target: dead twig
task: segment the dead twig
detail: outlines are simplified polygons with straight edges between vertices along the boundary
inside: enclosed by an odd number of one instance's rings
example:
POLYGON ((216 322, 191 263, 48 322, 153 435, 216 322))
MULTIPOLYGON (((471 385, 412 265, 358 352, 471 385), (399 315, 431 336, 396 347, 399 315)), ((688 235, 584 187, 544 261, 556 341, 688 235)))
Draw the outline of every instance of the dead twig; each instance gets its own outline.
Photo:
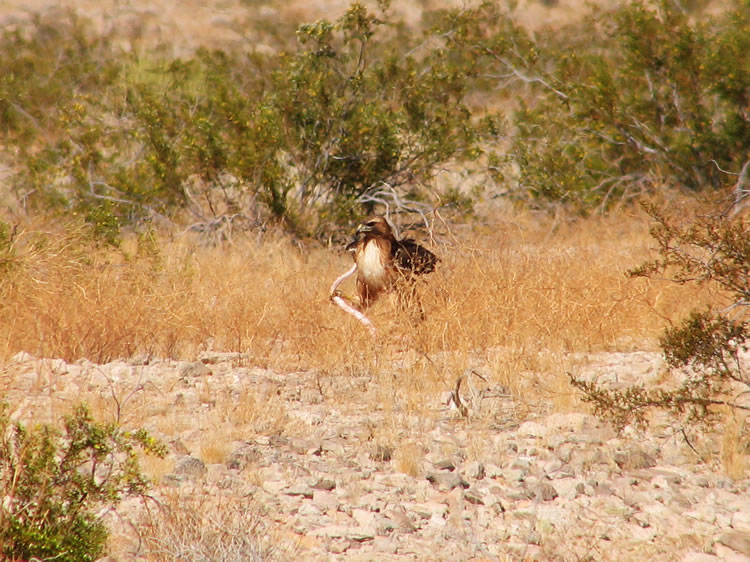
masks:
POLYGON ((447 403, 449 406, 452 402, 459 411, 462 417, 468 417, 469 411, 469 407, 462 399, 460 395, 461 382, 466 381, 471 393, 472 410, 476 410, 479 405, 481 405, 481 397, 479 392, 471 382, 469 375, 475 375, 486 382, 487 379, 473 369, 469 369, 459 376, 456 382, 456 386, 454 391, 452 391, 447 403))

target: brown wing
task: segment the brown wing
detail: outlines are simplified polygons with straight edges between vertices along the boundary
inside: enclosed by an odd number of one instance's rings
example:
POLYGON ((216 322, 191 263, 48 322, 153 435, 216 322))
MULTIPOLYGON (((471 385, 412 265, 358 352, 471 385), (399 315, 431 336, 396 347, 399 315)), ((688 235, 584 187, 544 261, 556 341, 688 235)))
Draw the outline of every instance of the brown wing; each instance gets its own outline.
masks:
POLYGON ((426 274, 433 272, 439 259, 436 255, 413 240, 409 239, 394 242, 391 247, 391 251, 393 262, 397 269, 405 273, 412 273, 418 275, 426 274))

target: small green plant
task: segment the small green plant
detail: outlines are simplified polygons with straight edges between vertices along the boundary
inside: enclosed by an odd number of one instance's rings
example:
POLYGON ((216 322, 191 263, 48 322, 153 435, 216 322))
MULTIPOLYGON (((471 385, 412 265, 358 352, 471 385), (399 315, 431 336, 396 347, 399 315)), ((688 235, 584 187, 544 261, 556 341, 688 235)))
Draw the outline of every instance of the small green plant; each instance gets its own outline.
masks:
POLYGON ((101 519, 101 509, 115 507, 125 496, 143 496, 148 488, 148 480, 140 472, 137 454, 138 448, 148 453, 164 456, 166 450, 144 431, 126 432, 116 425, 96 422, 84 406, 79 406, 72 415, 65 417, 63 433, 48 425, 29 428, 10 420, 7 403, 0 407, 0 494, 3 500, 0 512, 0 552, 6 560, 29 560, 92 561, 104 555, 108 533, 101 519))
POLYGON ((583 392, 585 400, 594 405, 595 413, 610 420, 620 428, 630 423, 645 426, 647 412, 652 409, 666 410, 678 415, 685 415, 688 422, 710 425, 718 420, 719 407, 750 411, 750 407, 741 397, 750 390, 750 379, 742 362, 741 353, 749 348, 750 328, 744 308, 750 305, 750 225, 746 219, 724 213, 702 215, 686 226, 679 226, 652 205, 643 205, 655 222, 650 232, 657 242, 660 257, 631 271, 630 275, 649 277, 666 273, 678 284, 715 282, 729 298, 728 306, 723 310, 694 311, 680 324, 665 331, 660 342, 668 366, 677 379, 683 381, 674 389, 646 389, 639 385, 622 390, 608 389, 594 383, 571 377, 572 385, 583 392))

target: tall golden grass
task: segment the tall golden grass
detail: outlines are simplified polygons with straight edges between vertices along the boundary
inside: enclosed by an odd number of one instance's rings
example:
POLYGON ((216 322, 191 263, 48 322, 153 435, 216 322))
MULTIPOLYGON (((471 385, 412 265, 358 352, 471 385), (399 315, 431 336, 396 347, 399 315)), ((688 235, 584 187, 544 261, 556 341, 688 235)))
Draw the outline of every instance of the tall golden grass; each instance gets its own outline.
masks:
MULTIPOLYGON (((626 277, 626 271, 652 256, 646 221, 637 211, 560 225, 528 213, 505 212, 486 225, 456 236, 446 231, 434 249, 442 258, 437 271, 420 282, 419 292, 427 318, 415 323, 413 315, 402 314, 388 298, 376 304, 369 313, 379 332, 374 342, 363 327, 329 302, 327 292, 332 280, 350 266, 350 257, 337 248, 302 247, 281 234, 239 239, 229 246, 207 247, 181 237, 144 237, 127 240, 119 251, 95 248, 81 228, 28 228, 16 236, 13 256, 0 284, 0 359, 7 359, 19 351, 71 361, 82 358, 100 362, 138 354, 189 359, 205 348, 243 352, 253 364, 281 369, 316 369, 323 372, 346 373, 410 349, 428 357, 443 352, 489 356, 501 349, 513 351, 516 357, 529 359, 542 350, 558 352, 610 350, 654 349, 667 318, 679 316, 706 297, 687 288, 626 277)), ((344 292, 355 293, 348 280, 344 292)))

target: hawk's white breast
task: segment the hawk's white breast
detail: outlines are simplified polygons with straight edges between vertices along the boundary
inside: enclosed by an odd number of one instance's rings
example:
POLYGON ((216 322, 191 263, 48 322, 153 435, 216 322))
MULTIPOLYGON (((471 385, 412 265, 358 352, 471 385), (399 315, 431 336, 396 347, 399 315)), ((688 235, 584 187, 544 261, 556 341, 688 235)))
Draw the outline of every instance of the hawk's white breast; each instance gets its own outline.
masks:
POLYGON ((362 276, 366 281, 369 284, 381 287, 385 285, 387 281, 387 272, 384 264, 381 258, 381 252, 376 241, 372 240, 366 244, 358 261, 358 266, 362 276))

